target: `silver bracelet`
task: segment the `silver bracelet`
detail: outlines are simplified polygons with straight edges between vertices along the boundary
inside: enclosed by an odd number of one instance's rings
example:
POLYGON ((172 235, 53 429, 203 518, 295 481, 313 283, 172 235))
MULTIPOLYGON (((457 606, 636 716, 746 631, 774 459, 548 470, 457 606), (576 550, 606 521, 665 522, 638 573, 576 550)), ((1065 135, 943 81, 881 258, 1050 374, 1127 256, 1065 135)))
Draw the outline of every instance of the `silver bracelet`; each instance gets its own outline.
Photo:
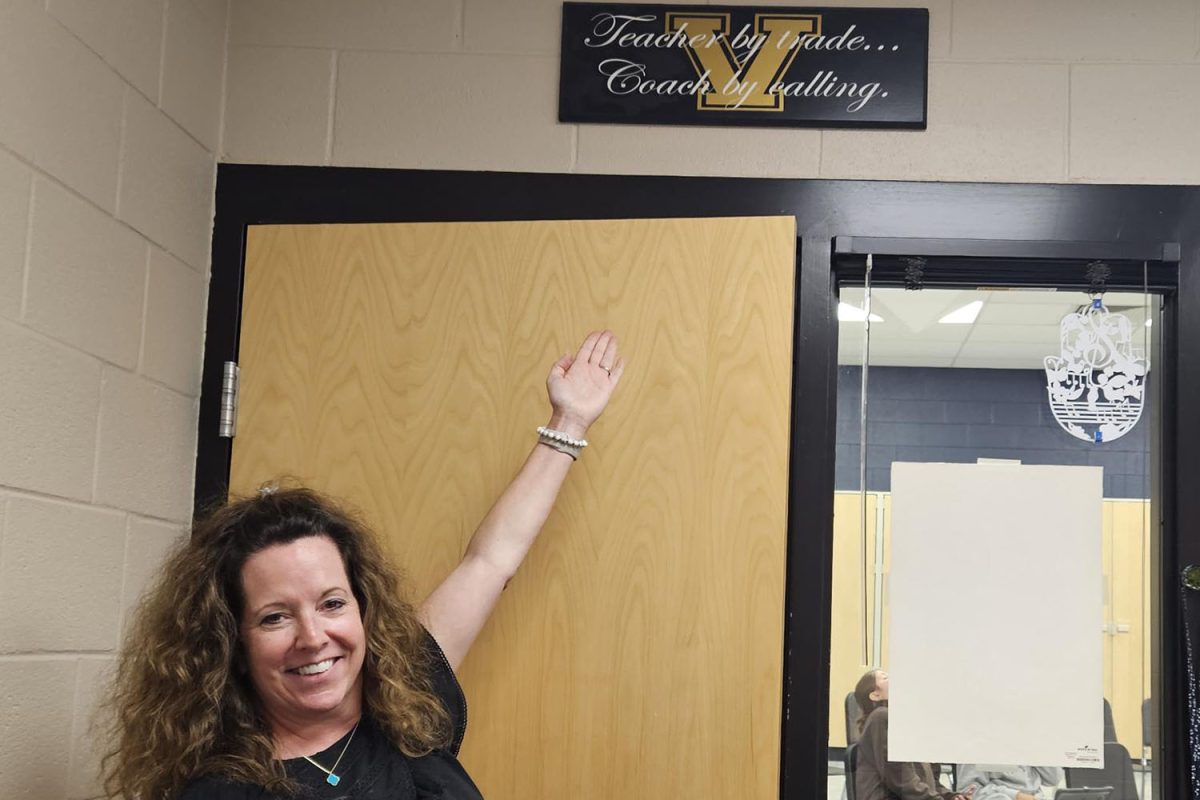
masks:
POLYGON ((588 447, 588 442, 584 439, 577 439, 561 431, 555 430, 541 425, 537 430, 539 442, 567 455, 571 456, 573 460, 577 460, 583 448, 588 447))

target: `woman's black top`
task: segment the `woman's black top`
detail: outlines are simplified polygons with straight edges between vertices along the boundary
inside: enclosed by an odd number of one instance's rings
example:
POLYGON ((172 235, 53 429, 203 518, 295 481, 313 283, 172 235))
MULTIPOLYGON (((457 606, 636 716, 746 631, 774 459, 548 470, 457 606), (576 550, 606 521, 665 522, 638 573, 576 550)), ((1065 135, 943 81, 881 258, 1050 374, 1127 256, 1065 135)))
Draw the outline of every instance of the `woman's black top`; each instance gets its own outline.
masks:
MULTIPOLYGON (((431 636, 426 635, 425 644, 432 667, 433 690, 448 712, 454 733, 449 747, 417 759, 408 758, 393 745, 369 716, 364 715, 337 769, 340 780, 336 787, 327 783, 327 774, 303 758, 289 759, 283 762, 286 772, 301 788, 296 800, 470 800, 482 800, 482 796, 456 757, 466 728, 466 703, 465 696, 445 656, 431 636)), ((193 779, 184 789, 178 800, 272 800, 275 796, 256 786, 232 783, 214 775, 193 779)), ((332 767, 349 737, 349 733, 325 750, 311 757, 325 767, 332 767)))

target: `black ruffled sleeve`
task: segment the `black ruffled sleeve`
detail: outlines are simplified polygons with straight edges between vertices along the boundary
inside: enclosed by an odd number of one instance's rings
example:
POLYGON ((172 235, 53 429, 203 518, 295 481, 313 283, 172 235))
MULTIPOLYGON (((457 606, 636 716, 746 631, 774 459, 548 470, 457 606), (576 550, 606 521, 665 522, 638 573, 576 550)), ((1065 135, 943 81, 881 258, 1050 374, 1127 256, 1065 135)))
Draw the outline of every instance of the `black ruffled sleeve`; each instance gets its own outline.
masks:
POLYGON ((431 665, 431 676, 434 692, 450 716, 453 732, 451 744, 447 749, 452 755, 457 756, 465 734, 467 722, 467 705, 465 695, 450 664, 433 636, 427 632, 424 638, 425 654, 431 665))

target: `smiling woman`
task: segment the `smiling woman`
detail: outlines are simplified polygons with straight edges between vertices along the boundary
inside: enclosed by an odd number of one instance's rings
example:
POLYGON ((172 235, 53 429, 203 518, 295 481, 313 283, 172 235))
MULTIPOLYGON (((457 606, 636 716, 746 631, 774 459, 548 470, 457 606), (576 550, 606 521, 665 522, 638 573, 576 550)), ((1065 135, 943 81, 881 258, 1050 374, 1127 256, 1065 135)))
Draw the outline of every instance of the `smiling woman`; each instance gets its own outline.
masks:
POLYGON ((272 729, 277 731, 277 746, 284 758, 305 755, 310 737, 290 735, 294 731, 304 731, 313 721, 340 735, 355 725, 360 715, 365 635, 358 607, 336 545, 328 536, 315 535, 272 546, 251 555, 241 570, 245 600, 241 623, 248 673, 272 729))
POLYGON ((417 611, 403 600, 398 580, 370 531, 327 499, 305 488, 285 488, 234 500, 197 524, 190 541, 167 562, 158 583, 147 596, 130 641, 144 644, 124 651, 113 702, 119 726, 109 779, 146 787, 143 796, 172 796, 190 781, 182 797, 252 797, 293 794, 306 783, 337 783, 385 741, 413 763, 395 769, 432 771, 434 782, 470 781, 454 759, 461 737, 462 697, 437 645, 418 621, 417 611), (366 709, 370 718, 361 737, 356 729, 366 709))
POLYGON ((308 489, 270 487, 224 504, 195 525, 191 537, 167 561, 158 580, 142 601, 122 652, 109 704, 112 710, 111 751, 104 760, 107 796, 220 800, 314 796, 338 786, 339 797, 387 800, 480 800, 481 794, 457 758, 466 726, 465 698, 454 673, 543 526, 569 468, 588 444, 583 436, 605 408, 623 370, 615 336, 607 331, 591 333, 575 355, 564 355, 551 368, 546 385, 553 413, 521 469, 481 522, 460 562, 417 608, 405 602, 399 577, 370 531, 328 499, 308 489))

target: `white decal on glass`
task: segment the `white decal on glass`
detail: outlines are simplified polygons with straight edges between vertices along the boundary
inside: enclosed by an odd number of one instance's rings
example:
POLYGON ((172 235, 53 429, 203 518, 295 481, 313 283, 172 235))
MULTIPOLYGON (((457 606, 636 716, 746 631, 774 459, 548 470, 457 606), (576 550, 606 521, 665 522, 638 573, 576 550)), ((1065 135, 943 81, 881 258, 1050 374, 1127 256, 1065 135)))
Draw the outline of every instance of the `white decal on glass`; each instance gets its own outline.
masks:
POLYGON ((1130 431, 1142 415, 1149 362, 1141 351, 1133 349, 1133 325, 1127 317, 1110 312, 1097 297, 1088 308, 1063 317, 1060 324, 1061 355, 1044 357, 1049 403, 1055 418, 1063 429, 1077 438, 1096 443, 1113 441, 1130 431))

